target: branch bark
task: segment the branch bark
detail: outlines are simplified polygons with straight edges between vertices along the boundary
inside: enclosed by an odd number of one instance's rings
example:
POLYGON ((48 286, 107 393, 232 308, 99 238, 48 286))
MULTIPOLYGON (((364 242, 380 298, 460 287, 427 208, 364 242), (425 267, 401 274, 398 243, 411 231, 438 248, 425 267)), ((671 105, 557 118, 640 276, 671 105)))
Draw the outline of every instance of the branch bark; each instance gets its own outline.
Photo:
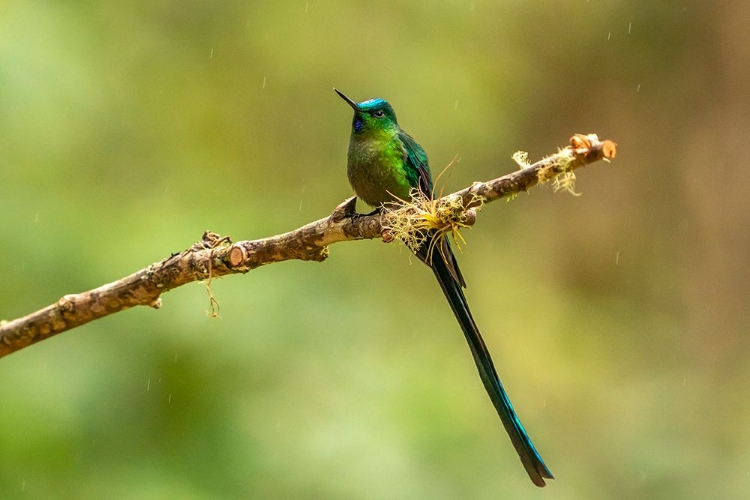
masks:
MULTIPOLYGON (((307 224, 290 232, 258 240, 233 242, 227 237, 221 237, 209 231, 205 232, 200 242, 183 251, 116 281, 85 292, 64 296, 55 303, 21 318, 0 322, 0 358, 37 342, 97 319, 137 306, 161 307, 161 294, 185 284, 230 274, 245 273, 262 265, 293 259, 321 262, 327 258, 329 244, 361 239, 389 238, 387 219, 378 215, 355 215, 354 205, 357 198, 352 197, 337 207, 330 216, 307 224)), ((616 156, 616 144, 608 140, 600 141, 595 134, 572 136, 570 145, 557 153, 514 172, 487 182, 476 182, 469 187, 441 198, 437 202, 460 202, 464 212, 494 200, 525 191, 539 183, 571 176, 574 170, 603 159, 608 160, 616 156)), ((570 189, 569 185, 561 184, 563 188, 570 189)))

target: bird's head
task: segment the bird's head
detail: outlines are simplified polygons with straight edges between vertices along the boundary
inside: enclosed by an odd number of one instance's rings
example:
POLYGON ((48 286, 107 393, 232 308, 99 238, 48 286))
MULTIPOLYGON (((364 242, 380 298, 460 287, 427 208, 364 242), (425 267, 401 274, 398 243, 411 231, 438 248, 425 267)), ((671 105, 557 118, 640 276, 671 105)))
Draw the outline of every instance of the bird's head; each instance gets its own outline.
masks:
POLYGON ((390 104, 385 100, 378 98, 368 100, 358 103, 348 97, 337 89, 334 89, 338 95, 351 106, 354 111, 354 116, 352 126, 352 132, 356 134, 371 131, 386 130, 398 130, 398 125, 395 112, 390 104))

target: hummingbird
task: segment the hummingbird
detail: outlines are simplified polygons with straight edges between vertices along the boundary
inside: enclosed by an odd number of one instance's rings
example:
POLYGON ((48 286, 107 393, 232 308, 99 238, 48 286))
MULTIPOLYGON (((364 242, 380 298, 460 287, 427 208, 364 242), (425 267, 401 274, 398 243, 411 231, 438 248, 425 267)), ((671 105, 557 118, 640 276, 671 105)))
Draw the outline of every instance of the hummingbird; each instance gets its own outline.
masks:
MULTIPOLYGON (((427 156, 423 148, 399 126, 393 107, 385 100, 377 98, 357 103, 335 88, 335 92, 353 109, 354 113, 348 150, 347 173, 350 184, 359 198, 377 210, 386 204, 410 199, 412 190, 416 189, 424 198, 433 199, 433 184, 427 156)), ((543 487, 546 479, 554 479, 552 474, 537 451, 515 411, 496 371, 490 355, 471 313, 463 291, 466 285, 447 238, 432 229, 414 255, 431 268, 465 336, 483 384, 528 475, 536 486, 543 487)))

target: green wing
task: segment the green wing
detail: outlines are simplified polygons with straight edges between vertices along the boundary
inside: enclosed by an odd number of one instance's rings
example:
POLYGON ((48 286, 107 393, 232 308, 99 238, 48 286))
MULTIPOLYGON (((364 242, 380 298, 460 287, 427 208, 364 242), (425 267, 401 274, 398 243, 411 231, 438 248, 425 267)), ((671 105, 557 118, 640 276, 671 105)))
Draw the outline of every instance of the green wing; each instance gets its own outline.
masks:
POLYGON ((412 187, 416 187, 429 199, 433 199, 433 184, 429 167, 427 156, 422 147, 409 135, 402 131, 399 134, 399 138, 404 148, 404 162, 408 181, 412 187))
MULTIPOLYGON (((398 134, 404 148, 404 161, 407 178, 411 186, 419 189, 421 193, 429 199, 433 199, 433 184, 426 153, 420 145, 409 135, 402 131, 398 134)), ((446 265, 455 281, 463 287, 466 285, 448 241, 446 237, 440 236, 439 247, 432 249, 439 254, 446 260, 446 265)), ((427 238, 425 247, 415 254, 432 268, 432 264, 428 262, 427 248, 432 240, 432 236, 427 238)))

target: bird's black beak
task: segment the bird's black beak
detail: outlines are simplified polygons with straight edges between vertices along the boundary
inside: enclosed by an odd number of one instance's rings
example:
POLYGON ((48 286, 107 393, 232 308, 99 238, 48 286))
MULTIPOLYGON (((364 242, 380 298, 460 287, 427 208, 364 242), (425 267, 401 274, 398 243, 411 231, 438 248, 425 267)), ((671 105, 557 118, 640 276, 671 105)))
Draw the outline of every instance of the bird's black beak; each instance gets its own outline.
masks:
POLYGON ((345 101, 356 111, 360 111, 358 104, 354 101, 338 90, 338 89, 334 88, 335 92, 345 101))

